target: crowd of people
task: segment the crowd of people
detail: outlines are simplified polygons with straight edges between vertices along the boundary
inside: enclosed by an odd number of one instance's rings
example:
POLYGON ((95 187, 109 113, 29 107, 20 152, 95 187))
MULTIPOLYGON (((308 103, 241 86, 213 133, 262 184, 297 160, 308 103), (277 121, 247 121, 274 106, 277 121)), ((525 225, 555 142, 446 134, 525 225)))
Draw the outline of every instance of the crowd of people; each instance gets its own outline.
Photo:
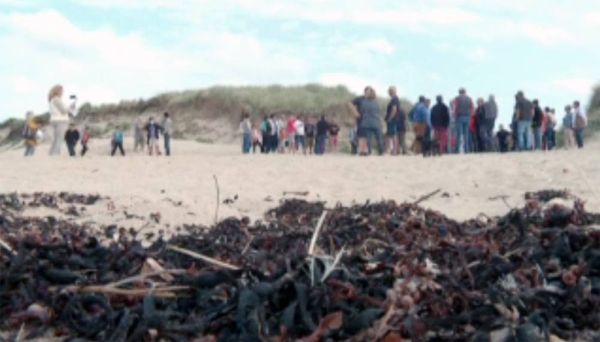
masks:
POLYGON ((336 153, 339 149, 339 141, 338 136, 341 130, 340 126, 332 120, 327 121, 324 115, 318 121, 315 117, 309 116, 302 116, 298 117, 292 116, 288 117, 272 115, 264 117, 260 125, 252 123, 248 114, 243 114, 240 126, 240 130, 243 135, 243 140, 242 151, 246 154, 250 153, 251 148, 253 153, 256 153, 258 147, 260 152, 265 154, 274 153, 288 153, 293 154, 297 153, 322 155, 327 152, 336 153))
MULTIPOLYGON (((89 149, 91 134, 89 126, 84 126, 82 134, 74 122, 76 115, 74 107, 66 107, 62 99, 64 88, 60 85, 56 85, 50 91, 48 96, 50 120, 50 128, 52 132, 52 140, 50 146, 50 155, 60 155, 61 147, 65 144, 71 157, 77 157, 76 147, 79 143, 81 146, 80 156, 84 157, 89 149)), ((159 144, 159 140, 162 135, 166 157, 171 155, 171 141, 173 126, 169 113, 165 111, 161 124, 157 123, 151 116, 146 123, 138 116, 133 124, 134 142, 134 152, 143 152, 146 145, 149 155, 162 155, 159 144)), ((42 126, 36 120, 33 112, 28 112, 22 132, 25 148, 25 156, 29 157, 34 155, 36 147, 42 138, 42 126)), ((125 157, 124 140, 124 133, 120 125, 114 125, 110 145, 110 153, 113 157, 118 150, 125 157)))
MULTIPOLYGON (((551 150, 556 147, 556 132, 558 124, 555 110, 548 107, 542 109, 538 100, 530 101, 521 90, 516 94, 512 121, 509 130, 502 124, 495 131, 499 110, 494 95, 489 95, 487 99, 479 98, 475 102, 462 87, 457 96, 446 105, 442 96, 438 94, 435 104, 422 95, 407 115, 403 110, 395 86, 388 89, 389 100, 384 117, 374 88, 367 86, 362 96, 358 96, 349 103, 349 107, 356 120, 355 126, 350 128, 348 135, 353 154, 364 156, 372 154, 375 144, 380 155, 388 153, 393 155, 467 153, 551 150), (413 131, 415 139, 409 149, 406 139, 409 128, 413 131), (384 135, 382 125, 387 129, 384 135)), ((242 149, 244 153, 256 152, 256 146, 263 153, 290 153, 319 154, 338 151, 340 126, 322 116, 318 121, 314 117, 274 116, 265 117, 260 125, 252 123, 248 114, 244 114, 240 124, 240 130, 244 136, 242 149)), ((564 131, 565 148, 584 147, 584 131, 588 124, 588 117, 576 100, 573 105, 566 106, 562 124, 564 131)))
MULTIPOLYGON (((363 95, 354 98, 348 105, 357 123, 347 131, 352 153, 364 156, 372 154, 375 144, 380 155, 388 153, 394 155, 464 153, 552 150, 556 147, 556 130, 558 123, 555 110, 548 107, 542 109, 538 100, 530 101, 521 90, 516 94, 513 116, 509 131, 502 125, 494 132, 499 111, 493 95, 473 101, 464 88, 460 89, 458 95, 447 104, 442 96, 438 95, 434 104, 422 95, 407 115, 403 109, 395 87, 388 88, 389 101, 383 116, 375 90, 368 85, 363 95), (409 128, 413 131, 415 138, 409 149, 406 139, 409 128), (382 128, 382 118, 386 131, 384 136, 382 128)), ((266 154, 272 153, 311 154, 338 153, 339 147, 340 124, 323 116, 316 118, 312 116, 287 117, 275 115, 265 116, 261 123, 253 123, 246 112, 240 123, 240 130, 243 136, 242 150, 244 154, 260 152, 266 154)), ((50 90, 48 97, 52 140, 50 147, 50 155, 60 154, 62 144, 66 144, 70 156, 75 157, 77 144, 81 144, 80 156, 84 156, 89 149, 91 134, 89 126, 84 126, 82 134, 73 122, 76 116, 74 108, 65 106, 62 99, 64 87, 57 85, 50 90)), ((134 152, 143 152, 146 145, 149 155, 162 155, 158 142, 162 135, 166 155, 171 156, 171 140, 173 125, 169 113, 165 112, 160 125, 151 117, 146 123, 138 116, 133 124, 134 152)), ((588 117, 576 100, 572 105, 565 106, 565 114, 562 120, 565 148, 584 147, 584 131, 588 124, 588 117)), ((32 156, 40 139, 41 127, 36 121, 32 112, 28 112, 22 134, 25 145, 25 156, 32 156)), ((124 133, 119 125, 115 125, 112 135, 110 153, 113 157, 118 150, 124 156, 124 133)))

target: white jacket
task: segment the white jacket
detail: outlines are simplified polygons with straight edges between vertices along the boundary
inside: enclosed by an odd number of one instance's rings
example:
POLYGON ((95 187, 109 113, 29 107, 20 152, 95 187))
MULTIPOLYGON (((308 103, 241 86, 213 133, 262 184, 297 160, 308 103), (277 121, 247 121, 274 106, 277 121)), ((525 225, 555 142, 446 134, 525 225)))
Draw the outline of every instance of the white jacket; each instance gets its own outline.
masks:
POLYGON ((49 104, 50 122, 68 122, 70 118, 68 108, 64 104, 59 96, 54 96, 51 100, 49 104))

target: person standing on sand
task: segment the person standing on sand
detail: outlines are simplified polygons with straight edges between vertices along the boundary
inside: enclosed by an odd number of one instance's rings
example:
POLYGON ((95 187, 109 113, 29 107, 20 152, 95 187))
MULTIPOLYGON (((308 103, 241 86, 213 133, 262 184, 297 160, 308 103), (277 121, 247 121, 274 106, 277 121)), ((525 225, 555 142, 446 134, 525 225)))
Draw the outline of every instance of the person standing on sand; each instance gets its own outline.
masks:
POLYGON ((291 154, 295 154, 297 149, 296 144, 296 130, 295 125, 296 119, 293 115, 288 118, 286 129, 287 136, 288 152, 291 154))
MULTIPOLYGON (((395 155, 408 155, 408 150, 406 144, 406 133, 407 129, 406 124, 406 120, 407 120, 405 111, 402 109, 401 104, 398 98, 397 105, 397 112, 396 116, 397 130, 397 135, 395 155)), ((396 103, 396 101, 393 102, 396 103)))
POLYGON ((325 153, 327 140, 327 136, 329 129, 329 124, 326 119, 324 115, 322 115, 320 120, 316 126, 316 141, 315 154, 319 155, 323 155, 325 153))
POLYGON ((313 117, 309 117, 305 125, 306 148, 306 149, 311 156, 314 153, 315 149, 315 138, 316 128, 314 123, 314 119, 313 117))
POLYGON ((162 131, 164 143, 165 153, 166 157, 171 155, 171 148, 172 126, 172 120, 168 112, 165 112, 164 115, 162 123, 162 131))
POLYGON ((432 107, 431 114, 431 123, 436 136, 439 141, 439 148, 440 154, 445 154, 447 151, 448 135, 448 129, 450 122, 450 115, 448 106, 444 103, 442 95, 438 95, 436 99, 436 105, 432 107))
POLYGON ((553 150, 556 145, 555 132, 556 125, 557 123, 555 113, 555 109, 550 109, 547 111, 546 118, 546 128, 545 132, 546 140, 546 149, 549 150, 553 150))
POLYGON ((72 158, 76 156, 75 148, 80 138, 80 136, 79 132, 72 122, 69 127, 69 128, 65 134, 64 139, 68 148, 69 154, 72 158))
POLYGON ((543 113, 538 100, 534 99, 532 103, 533 104, 534 112, 532 122, 532 126, 534 138, 534 150, 542 150, 542 135, 543 117, 543 113))
POLYGON ((150 117, 149 122, 146 126, 147 138, 148 151, 150 156, 154 155, 153 154, 154 150, 156 150, 157 155, 161 155, 160 149, 158 145, 159 136, 161 128, 158 124, 155 123, 153 117, 150 117))
POLYGON ((134 126, 134 152, 138 152, 138 147, 140 152, 143 152, 145 143, 144 130, 145 130, 143 122, 140 115, 135 119, 134 126))
POLYGON ((53 131, 53 135, 49 155, 59 155, 61 150, 62 140, 69 124, 69 111, 62 101, 63 89, 62 85, 55 85, 50 91, 48 95, 50 121, 53 131))
POLYGON ((428 108, 426 106, 427 98, 421 96, 417 105, 415 105, 411 111, 411 119, 413 126, 413 130, 415 135, 415 139, 413 143, 412 150, 414 154, 420 154, 422 151, 424 141, 428 126, 427 123, 428 108))
POLYGON ((281 116, 277 116, 275 119, 275 124, 276 130, 275 134, 277 138, 276 139, 275 150, 280 153, 284 153, 285 151, 285 141, 286 127, 284 123, 285 122, 285 118, 282 114, 281 116))
POLYGON ((260 131, 261 129, 262 138, 261 153, 267 153, 269 141, 269 131, 268 116, 264 116, 262 123, 261 121, 260 131))
POLYGON ((532 102, 527 99, 522 91, 517 92, 516 118, 517 120, 517 131, 518 149, 522 151, 530 150, 531 146, 530 138, 531 134, 532 121, 534 114, 534 108, 532 102))
POLYGON ((488 96, 488 101, 484 103, 485 114, 485 118, 483 124, 484 128, 483 132, 483 140, 487 151, 493 151, 494 130, 498 114, 498 107, 493 94, 488 96))
POLYGON ((40 129, 40 125, 36 121, 34 117, 34 112, 30 111, 26 113, 26 121, 23 129, 22 136, 24 140, 25 147, 25 151, 24 156, 27 157, 33 156, 35 152, 35 148, 38 144, 37 137, 38 130, 40 129))
POLYGON ((477 107, 476 112, 473 118, 473 139, 472 139, 474 147, 473 152, 487 152, 487 147, 485 143, 485 140, 487 132, 487 127, 485 126, 486 116, 484 101, 482 97, 477 100, 477 107))
POLYGON ((584 131, 588 124, 588 119, 586 113, 581 109, 579 100, 573 103, 575 137, 577 144, 578 148, 581 149, 584 147, 584 131))
POLYGON ((294 127, 296 132, 295 137, 295 146, 298 151, 300 151, 300 146, 302 146, 302 150, 304 155, 306 155, 305 129, 305 122, 304 124, 305 119, 304 117, 300 117, 294 121, 294 127))
POLYGON ((245 113, 242 116, 240 123, 240 132, 241 132, 243 136, 243 140, 242 149, 243 154, 249 154, 252 143, 252 126, 250 120, 249 114, 245 113))
POLYGON ((82 148, 81 153, 82 158, 87 153, 88 149, 88 145, 90 137, 90 131, 89 126, 85 126, 82 136, 81 141, 82 148))
POLYGON ((399 99, 397 95, 397 88, 394 86, 390 86, 388 89, 388 95, 390 96, 390 100, 387 106, 385 120, 387 128, 385 140, 386 140, 385 147, 389 150, 391 155, 396 155, 399 153, 399 149, 398 144, 399 144, 398 131, 399 126, 398 121, 398 116, 400 109, 400 103, 399 99))
POLYGON ((111 152, 111 156, 114 156, 118 147, 122 156, 125 156, 125 154, 123 146, 123 132, 118 125, 115 126, 115 130, 113 133, 112 140, 112 144, 113 148, 111 152))
POLYGON ((567 150, 571 149, 575 147, 574 119, 571 106, 567 105, 565 108, 565 115, 563 119, 564 142, 564 146, 567 150))
POLYGON ((356 120, 356 124, 357 130, 356 135, 358 142, 358 154, 367 153, 367 144, 366 137, 365 133, 362 128, 362 114, 363 116, 362 107, 362 103, 365 99, 366 95, 369 91, 370 87, 368 85, 364 90, 364 95, 355 97, 349 104, 349 107, 354 116, 356 120))
MULTIPOLYGON (((371 87, 368 87, 368 90, 363 101, 361 103, 361 125, 360 129, 363 131, 367 138, 367 147, 371 144, 372 137, 375 136, 378 148, 379 155, 383 155, 384 151, 382 131, 381 127, 380 108, 379 103, 377 99, 375 90, 371 87)), ((366 156, 364 149, 361 153, 362 156, 366 156)))
POLYGON ((332 120, 329 124, 329 131, 328 129, 329 137, 329 149, 331 153, 338 153, 338 147, 339 141, 338 137, 340 130, 340 128, 338 124, 337 124, 333 121, 332 120))
POLYGON ((263 145, 263 141, 262 140, 264 136, 264 135, 261 131, 257 125, 253 125, 252 132, 252 148, 254 155, 256 152, 256 147, 259 146, 259 151, 264 153, 263 145))
POLYGON ((459 95, 454 100, 453 108, 456 110, 454 114, 456 123, 456 153, 460 153, 460 147, 463 146, 463 153, 469 153, 470 149, 470 135, 469 137, 471 117, 474 115, 475 107, 472 99, 468 96, 465 88, 459 89, 459 95))
POLYGON ((510 131, 509 133, 506 129, 505 131, 504 125, 500 125, 500 128, 496 136, 497 136, 499 147, 500 153, 504 153, 508 152, 509 147, 508 146, 508 140, 510 136, 510 131))

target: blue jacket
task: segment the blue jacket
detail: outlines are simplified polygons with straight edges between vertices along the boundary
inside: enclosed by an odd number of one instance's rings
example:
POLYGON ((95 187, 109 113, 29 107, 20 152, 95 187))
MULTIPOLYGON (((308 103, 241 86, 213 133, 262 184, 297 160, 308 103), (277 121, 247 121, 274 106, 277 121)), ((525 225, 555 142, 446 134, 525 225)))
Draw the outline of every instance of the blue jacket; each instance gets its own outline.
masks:
POLYGON ((113 134, 113 143, 115 143, 119 144, 123 142, 123 132, 120 130, 116 130, 113 134))

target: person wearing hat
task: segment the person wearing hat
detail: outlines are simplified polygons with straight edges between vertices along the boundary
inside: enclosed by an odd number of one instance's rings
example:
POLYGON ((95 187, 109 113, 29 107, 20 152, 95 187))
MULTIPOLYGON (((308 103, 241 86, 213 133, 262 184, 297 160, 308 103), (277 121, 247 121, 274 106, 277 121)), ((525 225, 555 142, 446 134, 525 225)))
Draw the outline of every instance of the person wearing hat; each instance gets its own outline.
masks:
POLYGON ((69 154, 72 158, 76 156, 75 148, 80 138, 80 136, 79 132, 73 123, 69 124, 69 128, 66 133, 64 138, 68 148, 69 154))
POLYGON ((22 136, 23 136, 25 147, 25 157, 33 156, 36 147, 38 142, 38 131, 40 127, 36 121, 34 117, 34 113, 30 110, 26 115, 26 122, 24 127, 22 136))

